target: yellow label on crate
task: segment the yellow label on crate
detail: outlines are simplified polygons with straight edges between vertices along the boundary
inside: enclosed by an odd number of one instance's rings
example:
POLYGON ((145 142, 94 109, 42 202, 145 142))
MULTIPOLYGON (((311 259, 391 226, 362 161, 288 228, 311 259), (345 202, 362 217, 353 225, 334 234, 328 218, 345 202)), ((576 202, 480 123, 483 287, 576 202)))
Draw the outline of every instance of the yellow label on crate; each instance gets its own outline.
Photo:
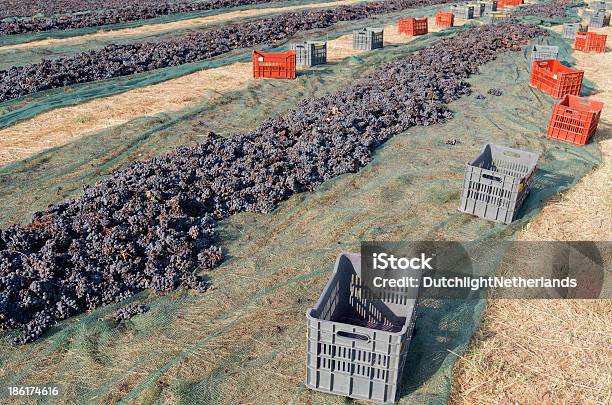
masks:
POLYGON ((520 183, 518 186, 518 192, 522 192, 523 191, 525 187, 523 183, 520 183))

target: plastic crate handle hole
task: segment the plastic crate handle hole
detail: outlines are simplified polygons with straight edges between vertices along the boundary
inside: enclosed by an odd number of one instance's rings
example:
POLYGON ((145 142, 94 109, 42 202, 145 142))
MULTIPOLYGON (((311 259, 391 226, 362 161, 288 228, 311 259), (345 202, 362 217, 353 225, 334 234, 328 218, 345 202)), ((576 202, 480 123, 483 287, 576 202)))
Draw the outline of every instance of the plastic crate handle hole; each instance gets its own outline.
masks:
POLYGON ((368 335, 353 333, 354 332, 339 331, 338 333, 337 331, 337 336, 345 338, 364 341, 368 342, 370 341, 370 337, 368 335))

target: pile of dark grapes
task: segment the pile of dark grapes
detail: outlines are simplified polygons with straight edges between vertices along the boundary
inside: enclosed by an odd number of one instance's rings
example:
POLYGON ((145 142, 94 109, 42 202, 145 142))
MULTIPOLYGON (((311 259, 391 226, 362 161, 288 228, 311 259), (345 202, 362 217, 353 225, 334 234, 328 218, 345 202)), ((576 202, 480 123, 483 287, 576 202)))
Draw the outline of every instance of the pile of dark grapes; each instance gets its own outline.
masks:
MULTIPOLYGON (((208 0, 206 1, 160 2, 150 1, 143 3, 134 3, 120 7, 114 2, 114 6, 101 4, 98 11, 91 11, 86 13, 54 15, 44 17, 18 18, 6 19, 0 22, 0 35, 10 35, 37 32, 44 32, 93 27, 151 19, 167 15, 228 8, 280 1, 285 0, 208 0)), ((69 13, 68 9, 59 9, 61 13, 69 13)), ((94 7, 88 10, 96 10, 94 7)))
POLYGON ((21 17, 46 16, 71 13, 129 8, 133 8, 144 5, 148 6, 173 7, 179 4, 187 4, 211 2, 210 0, 55 0, 51 1, 31 0, 3 0, 0 12, 0 19, 11 17, 21 17))
POLYGON ((118 45, 112 44, 98 50, 91 50, 69 57, 52 60, 44 60, 40 63, 16 67, 0 72, 0 102, 44 90, 93 81, 106 79, 199 61, 223 54, 239 48, 244 48, 262 44, 275 44, 279 41, 290 37, 301 31, 317 28, 330 27, 338 22, 364 19, 376 14, 398 11, 406 8, 417 7, 447 2, 451 0, 388 0, 338 7, 333 9, 292 13, 286 13, 273 17, 224 26, 220 28, 186 35, 164 41, 118 45))
POLYGON ((543 3, 532 4, 511 13, 513 17, 530 16, 535 16, 545 18, 561 18, 567 16, 566 8, 569 2, 566 0, 554 0, 549 2, 543 3))
POLYGON ((500 89, 496 88, 490 88, 487 93, 491 95, 497 96, 501 96, 503 93, 504 92, 500 89))
POLYGON ((143 304, 138 304, 134 303, 120 308, 115 312, 114 317, 115 321, 119 322, 123 320, 129 320, 134 316, 138 314, 142 314, 148 312, 149 307, 143 304))
POLYGON ((374 149, 393 136, 413 126, 439 123, 453 117, 446 104, 470 92, 466 78, 478 72, 478 66, 493 60, 502 51, 520 49, 520 45, 547 32, 535 26, 512 23, 482 26, 441 41, 410 56, 382 66, 369 76, 345 89, 320 98, 303 100, 293 111, 264 121, 256 130, 223 138, 213 133, 202 143, 144 161, 136 162, 83 191, 79 198, 49 207, 47 211, 34 214, 32 222, 25 226, 14 225, 0 232, 0 326, 20 330, 23 334, 14 343, 24 343, 35 339, 57 321, 110 302, 122 300, 146 288, 163 291, 184 286, 204 291, 209 285, 193 273, 197 269, 212 269, 222 260, 222 252, 215 238, 215 222, 244 211, 267 213, 293 194, 313 190, 324 181, 345 173, 354 173, 371 161, 374 149))

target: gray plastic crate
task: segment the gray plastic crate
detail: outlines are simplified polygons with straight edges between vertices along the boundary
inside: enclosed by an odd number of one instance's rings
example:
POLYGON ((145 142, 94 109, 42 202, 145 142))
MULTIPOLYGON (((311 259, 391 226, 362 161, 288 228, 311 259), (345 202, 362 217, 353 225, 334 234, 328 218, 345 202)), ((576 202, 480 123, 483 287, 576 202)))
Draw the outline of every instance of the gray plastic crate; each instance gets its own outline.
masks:
POLYGON ((485 12, 485 3, 470 3, 472 4, 468 4, 468 6, 472 6, 474 8, 473 15, 474 18, 478 18, 482 16, 485 12))
POLYGON ((559 47, 557 46, 541 45, 537 44, 533 44, 530 48, 531 57, 531 61, 541 60, 546 59, 558 59, 559 47))
POLYGON ((333 273, 315 307, 307 312, 307 365, 306 386, 311 389, 333 394, 382 403, 393 403, 399 394, 402 374, 415 323, 415 303, 416 291, 394 289, 392 293, 383 294, 384 299, 376 297, 361 282, 361 255, 344 253, 338 256, 333 273))
POLYGON ((491 2, 483 2, 480 4, 484 4, 484 11, 483 11, 481 16, 488 12, 495 11, 497 11, 497 1, 493 1, 491 2))
POLYGON ((384 32, 383 28, 373 28, 370 27, 362 29, 353 31, 353 49, 370 50, 383 48, 383 36, 384 32))
POLYGON ((455 16, 456 18, 469 19, 473 19, 474 17, 474 6, 472 5, 461 4, 457 5, 451 5, 451 11, 455 16))
POLYGON ((492 144, 487 144, 479 156, 466 165, 463 190, 459 210, 471 214, 493 221, 508 224, 513 221, 530 190, 532 176, 535 171, 539 155, 535 153, 492 144))
POLYGON ((586 32, 588 31, 588 27, 587 25, 583 25, 579 23, 565 23, 567 24, 563 24, 563 30, 562 34, 563 38, 567 39, 571 39, 574 40, 577 32, 586 32))
POLYGON ((591 8, 596 9, 606 9, 606 2, 604 1, 595 1, 597 2, 593 2, 590 4, 591 8))
POLYGON ((305 41, 307 42, 293 44, 292 48, 296 53, 296 66, 314 66, 328 63, 327 62, 327 42, 323 41, 305 41))
POLYGON ((591 15, 589 19, 589 26, 595 28, 599 28, 606 27, 610 25, 610 15, 606 14, 606 12, 604 11, 599 11, 591 15))
POLYGON ((486 12, 483 17, 482 15, 482 20, 484 23, 491 24, 503 22, 510 20, 512 16, 509 12, 501 10, 502 11, 486 12))

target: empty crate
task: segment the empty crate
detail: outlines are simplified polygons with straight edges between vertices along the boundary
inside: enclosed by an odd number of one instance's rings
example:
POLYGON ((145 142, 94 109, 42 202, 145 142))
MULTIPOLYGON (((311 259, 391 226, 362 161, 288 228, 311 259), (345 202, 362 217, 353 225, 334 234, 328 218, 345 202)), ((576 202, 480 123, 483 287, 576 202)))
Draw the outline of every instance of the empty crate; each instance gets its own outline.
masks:
POLYGON ((474 18, 474 6, 470 5, 452 5, 451 8, 451 12, 458 18, 466 19, 470 19, 474 18))
POLYGON ((518 6, 523 4, 523 0, 499 0, 498 3, 498 8, 502 8, 509 7, 518 6))
POLYGON ((401 34, 405 34, 414 36, 419 35, 423 35, 428 33, 428 18, 399 18, 398 23, 398 32, 401 34))
POLYGON ((535 44, 530 47, 531 53, 531 61, 541 60, 546 59, 557 59, 559 50, 558 46, 551 46, 535 44))
POLYGON ((606 43, 607 35, 603 34, 598 34, 591 32, 586 32, 584 33, 580 32, 576 34, 574 49, 579 50, 583 52, 605 52, 606 43))
POLYGON ((595 28, 599 28, 606 27, 610 25, 610 15, 607 14, 605 10, 601 10, 592 14, 589 19, 589 26, 595 28))
POLYGON ((577 31, 578 32, 587 32, 588 30, 588 26, 580 24, 581 23, 565 23, 567 24, 563 24, 563 32, 562 34, 563 38, 568 39, 575 39, 577 31))
POLYGON ((297 66, 314 66, 328 63, 327 62, 327 43, 324 41, 308 41, 301 43, 293 44, 292 48, 296 53, 296 62, 297 66))
POLYGON ((333 394, 382 403, 392 403, 397 399, 406 358, 414 326, 415 301, 416 291, 409 294, 407 289, 396 289, 377 298, 361 281, 361 255, 344 253, 338 256, 334 271, 315 307, 307 312, 307 369, 306 384, 309 388, 333 394))
POLYGON ((370 27, 362 29, 353 31, 353 48, 356 49, 367 50, 371 50, 383 47, 383 28, 368 28, 370 27))
POLYGON ((595 1, 597 2, 593 2, 589 5, 595 9, 606 9, 606 2, 604 1, 595 1))
POLYGON ((532 63, 532 69, 530 79, 530 86, 534 87, 556 98, 563 98, 566 94, 575 95, 579 95, 582 83, 584 72, 572 69, 561 64, 560 60, 550 59, 545 60, 537 60, 532 63))
POLYGON ((485 4, 483 3, 472 3, 474 4, 468 4, 474 8, 474 10, 473 14, 474 18, 478 18, 482 16, 484 14, 485 10, 485 4))
POLYGON ((490 1, 488 2, 482 2, 483 5, 484 3, 484 10, 483 15, 488 12, 497 11, 497 5, 498 5, 497 1, 490 1))
POLYGON ((446 28, 453 27, 454 25, 454 17, 453 13, 449 12, 446 12, 440 11, 436 13, 435 22, 436 26, 440 28, 446 28))
POLYGON ((549 126, 547 133, 548 137, 580 145, 585 145, 593 134, 596 132, 603 106, 603 103, 575 96, 566 95, 563 100, 554 105, 549 126))
POLYGON ((459 210, 483 218, 497 222, 509 224, 515 219, 520 208, 529 192, 532 178, 539 156, 534 153, 487 143, 480 155, 466 165, 463 190, 459 210))
POLYGON ((268 53, 255 50, 252 55, 253 77, 256 78, 271 78, 292 79, 296 79, 296 55, 295 51, 290 51, 282 53, 268 53))
POLYGON ((511 18, 511 14, 509 12, 503 11, 498 11, 494 12, 486 12, 484 16, 482 18, 483 22, 490 24, 498 23, 507 21, 511 18))

